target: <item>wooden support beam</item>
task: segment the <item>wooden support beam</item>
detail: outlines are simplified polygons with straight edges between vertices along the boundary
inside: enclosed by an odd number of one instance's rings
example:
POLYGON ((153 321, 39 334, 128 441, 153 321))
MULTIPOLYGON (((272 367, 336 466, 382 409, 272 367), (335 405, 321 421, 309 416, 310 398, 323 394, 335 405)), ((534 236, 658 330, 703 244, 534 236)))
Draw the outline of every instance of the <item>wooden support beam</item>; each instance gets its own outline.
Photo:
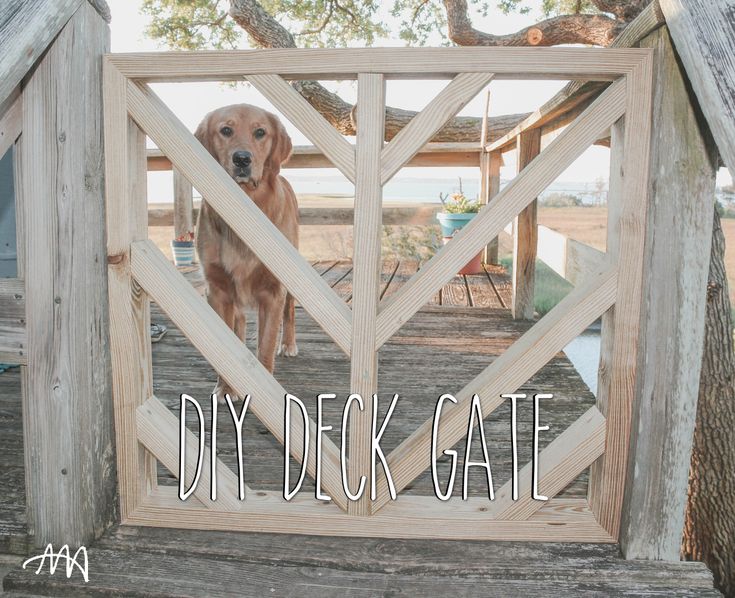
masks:
POLYGON ((703 347, 706 298, 712 234, 713 204, 716 174, 716 151, 710 138, 698 125, 696 109, 690 103, 685 76, 682 72, 666 29, 660 29, 642 42, 642 46, 655 48, 652 151, 643 281, 643 303, 639 341, 638 376, 633 414, 632 438, 621 533, 621 545, 627 558, 678 560, 684 522, 691 448, 694 427, 703 347))
POLYGON ((696 95, 700 107, 708 123, 723 159, 730 172, 735 175, 735 62, 732 58, 735 47, 733 35, 733 6, 730 0, 659 0, 661 9, 665 17, 679 57, 686 71, 686 76, 696 95))
POLYGON ((179 238, 194 230, 193 209, 193 189, 192 185, 181 173, 178 169, 173 169, 173 184, 174 216, 173 220, 174 228, 174 238, 179 238))
MULTIPOLYGON (((533 199, 515 218, 513 229, 512 303, 511 309, 513 318, 518 319, 530 320, 534 318, 535 265, 537 241, 537 200, 533 199)), ((540 153, 541 129, 533 129, 519 134, 517 141, 518 157, 517 156, 518 173, 522 172, 540 153)))
MULTIPOLYGON (((480 200, 483 205, 487 205, 500 191, 500 169, 502 165, 502 154, 499 152, 481 153, 481 179, 480 200)), ((498 258, 499 245, 497 237, 487 244, 484 250, 483 259, 483 263, 488 264, 498 264, 499 256, 498 258)))
POLYGON ((22 130, 22 94, 19 93, 8 109, 4 114, 0 112, 0 157, 4 156, 20 135, 22 130))
POLYGON ((366 477, 366 487, 361 498, 348 504, 348 513, 355 515, 369 515, 371 511, 370 493, 372 401, 372 394, 378 392, 378 357, 375 340, 378 305, 380 300, 382 187, 381 172, 385 110, 385 83, 381 74, 362 74, 358 76, 357 174, 355 193, 355 212, 353 274, 353 304, 350 390, 363 396, 364 410, 354 409, 351 416, 349 434, 349 477, 354 493, 361 476, 366 477))
MULTIPOLYGON (((23 409, 26 476, 30 530, 37 545, 87 545, 116 518, 114 456, 108 325, 103 179, 102 92, 102 54, 109 50, 109 28, 89 4, 84 1, 56 38, 29 79, 24 91, 21 182, 18 203, 25 222, 32 223, 24 234, 28 358, 24 386, 23 409)), ((48 6, 48 13, 64 13, 70 2, 64 2, 61 11, 48 6)), ((46 47, 42 38, 28 43, 35 48, 46 47)))
POLYGON ((0 74, 0 106, 6 99, 20 83, 62 28, 82 4, 84 0, 27 0, 23 2, 3 2, 0 6, 0 74))
POLYGON ((617 228, 619 250, 611 255, 611 259, 617 259, 618 277, 618 297, 615 307, 615 317, 611 349, 604 359, 610 368, 609 378, 604 381, 607 388, 597 391, 608 398, 605 412, 608 430, 605 454, 596 464, 592 472, 590 490, 590 504, 603 527, 614 537, 618 537, 628 463, 628 446, 636 381, 639 377, 637 357, 642 299, 643 258, 649 186, 649 167, 652 103, 652 71, 653 53, 651 51, 627 77, 627 98, 624 141, 622 199, 617 228))

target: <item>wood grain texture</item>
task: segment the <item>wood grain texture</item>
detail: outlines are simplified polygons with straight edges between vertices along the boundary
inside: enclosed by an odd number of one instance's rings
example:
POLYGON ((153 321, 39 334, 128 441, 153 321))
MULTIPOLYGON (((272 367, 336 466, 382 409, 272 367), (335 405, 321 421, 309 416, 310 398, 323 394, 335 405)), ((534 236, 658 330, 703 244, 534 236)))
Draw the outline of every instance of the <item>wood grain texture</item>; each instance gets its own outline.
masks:
MULTIPOLYGON (((481 160, 481 183, 480 200, 483 205, 489 204, 491 200, 495 198, 500 191, 500 170, 503 164, 502 154, 499 152, 483 152, 481 160)), ((485 248, 483 258, 483 263, 488 264, 498 264, 498 239, 496 238, 488 243, 485 248)))
POLYGON ((653 54, 649 49, 647 57, 627 78, 628 94, 626 111, 623 168, 623 200, 620 208, 617 262, 619 277, 611 355, 609 357, 610 371, 607 389, 601 392, 607 397, 606 415, 608 431, 605 454, 596 464, 595 469, 600 468, 600 472, 591 474, 599 482, 590 491, 590 503, 600 523, 614 538, 618 537, 627 471, 632 412, 638 371, 637 360, 642 293, 643 260, 648 202, 649 162, 651 138, 653 54))
POLYGON ((186 171, 193 185, 204 193, 208 202, 269 269, 274 272, 293 295, 325 329, 345 352, 350 352, 350 328, 351 314, 348 306, 331 291, 292 245, 206 150, 148 87, 128 83, 127 97, 130 114, 182 171, 186 171), (260 234, 252 234, 255 229, 260 234))
MULTIPOLYGON (((102 532, 115 516, 115 480, 109 360, 104 234, 101 89, 101 60, 109 45, 109 30, 93 9, 84 2, 68 22, 26 84, 23 100, 22 182, 19 199, 24 221, 30 224, 24 235, 28 361, 23 410, 26 450, 26 480, 30 498, 28 506, 34 540, 40 547, 49 542, 74 545, 86 544, 102 532)), ((42 31, 32 42, 41 43, 42 31)))
MULTIPOLYGON (((609 269, 571 292, 529 331, 513 344, 480 374, 455 394, 458 404, 444 416, 442 431, 438 436, 437 447, 438 452, 451 448, 465 434, 472 394, 480 395, 482 412, 485 418, 504 402, 500 394, 514 392, 558 352, 592 323, 614 303, 617 280, 617 274, 609 269)), ((427 420, 387 456, 397 491, 403 488, 429 467, 432 420, 427 420)), ((373 507, 374 511, 387 503, 389 498, 385 484, 378 483, 378 498, 373 507)))
MULTIPOLYGON (((433 142, 427 144, 404 165, 408 167, 440 166, 444 167, 457 166, 479 166, 480 151, 476 144, 470 143, 449 143, 433 142)), ((282 165, 282 169, 305 168, 330 168, 335 166, 321 151, 318 147, 310 145, 296 145, 288 160, 282 165)), ((173 169, 170 161, 158 148, 148 148, 148 171, 164 171, 173 169)))
POLYGON ((716 169, 716 152, 709 138, 702 135, 695 110, 690 103, 686 83, 666 29, 660 29, 642 42, 642 46, 655 48, 652 150, 643 279, 643 300, 636 389, 626 496, 624 505, 621 543, 627 558, 679 560, 687 492, 692 438, 694 430, 705 329, 704 325, 713 216, 712 199, 715 193, 716 169))
POLYGON ((686 71, 686 75, 696 95, 724 161, 732 174, 735 170, 735 8, 730 0, 659 0, 677 52, 686 71))
POLYGON ((173 169, 173 189, 174 211, 173 216, 174 234, 174 238, 178 239, 186 234, 194 231, 193 194, 193 189, 191 184, 177 169, 173 169))
POLYGON ((491 239, 495 238, 511 220, 576 159, 594 140, 623 114, 625 101, 625 81, 615 83, 605 92, 571 125, 530 165, 500 192, 492 204, 486 208, 454 237, 452 242, 440 249, 435 256, 424 265, 417 275, 381 306, 378 318, 377 348, 387 341, 416 311, 428 301, 436 290, 451 279, 457 271, 491 239))
POLYGON ((350 421, 349 436, 349 478, 354 489, 361 476, 366 476, 366 488, 360 500, 349 502, 348 513, 357 516, 370 515, 370 503, 372 439, 371 429, 373 416, 372 395, 378 392, 378 358, 375 341, 377 312, 380 299, 382 189, 381 174, 385 111, 385 83, 381 74, 361 74, 358 79, 355 211, 353 275, 354 297, 353 306, 350 386, 352 392, 362 396, 364 404, 364 410, 353 409, 350 421))
POLYGON ((557 505, 549 504, 525 521, 503 521, 494 519, 489 512, 487 499, 453 500, 449 505, 442 503, 432 496, 422 497, 404 497, 372 516, 352 516, 309 498, 295 499, 288 505, 276 493, 258 492, 252 501, 243 503, 242 509, 236 513, 211 510, 192 502, 181 503, 174 488, 162 486, 146 500, 129 523, 144 526, 237 531, 253 531, 277 533, 292 533, 297 530, 301 534, 334 536, 492 540, 505 540, 547 542, 580 541, 587 542, 610 542, 611 538, 595 520, 593 514, 586 508, 584 499, 560 499, 557 505))
MULTIPOLYGON (((414 203, 403 206, 387 206, 383 208, 382 217, 382 225, 389 226, 411 225, 418 226, 436 226, 436 215, 441 209, 440 205, 433 203, 414 203)), ((349 199, 345 201, 350 207, 303 206, 299 208, 299 225, 304 226, 353 226, 355 211, 349 199)), ((171 204, 149 204, 148 215, 149 226, 174 226, 175 218, 175 211, 171 204)), ((199 203, 198 199, 194 204, 193 213, 194 221, 198 215, 199 203)))
POLYGON ((638 64, 643 53, 636 49, 495 47, 393 48, 335 49, 317 48, 240 50, 236 51, 159 52, 116 54, 113 62, 126 77, 144 79, 150 82, 180 81, 242 80, 243 75, 277 74, 290 79, 313 79, 330 80, 355 79, 357 73, 382 73, 388 78, 452 78, 459 73, 495 73, 497 78, 526 79, 565 79, 612 80, 627 73, 638 64))
POLYGON ((27 360, 26 353, 27 340, 26 333, 25 288, 25 281, 19 278, 9 279, 0 279, 0 363, 19 364, 25 364, 27 360))
MULTIPOLYGON (((535 270, 538 238, 537 225, 537 200, 533 199, 514 219, 513 232, 512 302, 511 309, 514 318, 530 320, 534 318, 535 270)), ((518 173, 522 172, 539 154, 541 150, 541 129, 532 129, 519 134, 517 141, 517 163, 518 173)))
POLYGON ((147 190, 144 158, 145 136, 127 114, 126 95, 126 81, 108 60, 103 65, 104 85, 105 167, 110 335, 112 374, 112 386, 115 420, 118 488, 121 520, 125 521, 143 497, 155 483, 155 465, 136 440, 136 409, 152 395, 152 384, 149 298, 133 280, 130 269, 130 243, 147 237, 146 220, 140 216, 147 203, 147 190), (138 356, 137 360, 129 358, 132 354, 138 356))
POLYGON ((290 85, 278 75, 266 74, 268 75, 249 75, 245 78, 282 113, 313 143, 348 180, 354 183, 356 179, 355 162, 355 149, 313 106, 290 85))
POLYGON ((438 131, 485 87, 492 81, 494 75, 479 73, 460 73, 422 109, 383 149, 380 158, 381 162, 380 183, 385 184, 415 155, 429 142, 438 131))
POLYGON ((20 135, 22 130, 22 94, 18 94, 14 101, 11 104, 7 111, 0 113, 0 157, 2 157, 15 142, 20 135))
POLYGON ((67 22, 82 4, 83 0, 5 0, 0 7, 0 73, 4 74, 0 82, 0 106, 4 103, 7 97, 17 86, 67 22))
MULTIPOLYGON (((270 431, 281 444, 284 440, 284 398, 287 391, 278 383, 244 344, 187 282, 151 241, 137 241, 132 244, 131 266, 134 277, 143 288, 177 324, 205 358, 242 398, 249 394, 252 398, 249 409, 270 431)), ((330 440, 325 438, 322 445, 322 481, 324 489, 341 508, 347 508, 347 500, 342 490, 338 450, 330 440)), ((292 428, 292 455, 298 460, 302 459, 303 429, 295 424, 292 428)), ((315 425, 310 419, 310 448, 307 469, 312 478, 316 472, 315 425)))

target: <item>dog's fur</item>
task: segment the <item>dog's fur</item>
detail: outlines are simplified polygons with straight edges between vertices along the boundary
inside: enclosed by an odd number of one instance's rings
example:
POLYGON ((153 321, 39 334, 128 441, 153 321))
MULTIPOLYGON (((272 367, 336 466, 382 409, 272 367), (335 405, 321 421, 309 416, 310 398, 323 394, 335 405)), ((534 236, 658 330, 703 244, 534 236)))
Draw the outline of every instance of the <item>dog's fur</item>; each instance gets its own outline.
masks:
MULTIPOLYGON (((258 359, 272 373, 280 330, 283 322, 283 337, 278 353, 294 357, 297 353, 294 320, 294 300, 279 281, 203 199, 197 225, 196 243, 206 283, 207 301, 243 342, 246 331, 245 307, 252 306, 258 310, 258 359)), ((294 192, 289 183, 279 175, 281 166, 291 154, 292 143, 284 127, 275 115, 255 106, 240 104, 220 108, 206 115, 194 135, 293 245, 298 248, 298 208, 294 192)), ((221 399, 227 391, 235 395, 220 376, 214 391, 221 399)))

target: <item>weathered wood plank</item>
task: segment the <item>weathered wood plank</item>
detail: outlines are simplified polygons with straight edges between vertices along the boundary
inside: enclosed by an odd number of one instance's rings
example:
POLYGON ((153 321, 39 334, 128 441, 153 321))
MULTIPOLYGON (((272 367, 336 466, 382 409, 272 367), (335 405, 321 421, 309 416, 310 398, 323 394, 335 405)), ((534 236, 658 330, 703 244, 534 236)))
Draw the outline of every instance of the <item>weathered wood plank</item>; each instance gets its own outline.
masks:
POLYGON ((380 74, 361 74, 358 78, 357 129, 355 199, 354 265, 353 277, 354 295, 352 324, 350 390, 363 398, 363 408, 352 410, 349 431, 349 458, 348 474, 353 488, 357 488, 363 475, 366 483, 362 495, 348 504, 348 514, 355 516, 363 516, 371 514, 370 489, 372 484, 371 461, 371 428, 374 415, 371 396, 378 391, 378 358, 375 339, 377 313, 380 300, 382 187, 381 172, 385 114, 385 81, 380 74))
POLYGON ((4 103, 9 94, 14 90, 65 24, 82 4, 84 0, 6 0, 0 7, 0 73, 4 74, 0 82, 0 106, 4 103))
MULTIPOLYGON (((534 319, 535 271, 538 232, 537 227, 537 200, 533 199, 514 219, 513 232, 512 301, 511 309, 514 319, 534 319)), ((533 129, 519 134, 517 141, 517 166, 519 174, 540 154, 541 134, 540 129, 533 129)))
POLYGON ((15 142, 20 135, 22 130, 22 94, 18 93, 16 97, 8 109, 5 113, 0 113, 0 157, 2 157, 15 142))
MULTIPOLYGON (((191 183, 177 169, 173 169, 173 193, 174 207, 173 214, 174 238, 178 239, 194 231, 193 195, 193 189, 191 183)), ((149 216, 149 226, 151 225, 149 216)))
POLYGON ((25 364, 27 340, 26 335, 25 292, 25 281, 21 279, 0 279, 0 363, 25 364))
POLYGON ((735 172, 735 10, 730 0, 658 0, 664 15, 678 54, 686 70, 687 77, 693 88, 724 161, 731 173, 735 172))
POLYGON ((640 380, 637 362, 639 335, 639 321, 642 303, 643 256, 645 247, 646 216, 648 205, 652 102, 652 76, 653 52, 645 50, 648 54, 644 61, 627 77, 628 89, 625 117, 625 135, 623 159, 623 197, 618 225, 619 249, 610 258, 617 261, 618 283, 612 351, 609 357, 610 368, 608 389, 601 391, 608 399, 605 412, 608 432, 605 453, 596 463, 594 469, 600 469, 598 483, 590 492, 590 503, 600 522, 613 537, 618 537, 627 472, 635 386, 640 380))
MULTIPOLYGON (((101 55, 109 48, 109 30, 97 13, 85 2, 77 9, 26 84, 23 101, 22 190, 19 202, 26 222, 34 223, 25 236, 25 268, 28 353, 28 368, 23 411, 26 439, 26 467, 32 528, 36 543, 87 544, 115 518, 115 487, 106 294, 106 260, 104 224, 101 55)), ((61 3, 59 7, 46 6, 42 20, 64 14, 68 3, 61 3)), ((43 31, 29 31, 35 48, 43 39, 43 31)))
POLYGON ((639 62, 643 53, 636 49, 491 47, 335 49, 317 48, 240 50, 236 51, 150 52, 114 55, 114 64, 128 77, 156 82, 173 81, 241 80, 245 76, 276 73, 289 79, 311 79, 332 80, 355 79, 357 73, 383 73, 388 78, 452 78, 459 73, 495 73, 497 78, 526 79, 554 79, 613 80, 625 74, 639 62))
POLYGON ((702 137, 695 110, 690 103, 686 83, 667 32, 661 29, 642 42, 642 46, 655 48, 652 155, 643 278, 643 300, 638 365, 639 376, 633 414, 630 467, 628 475, 621 543, 627 558, 678 560, 684 522, 692 437, 694 429, 705 328, 704 324, 713 216, 712 201, 715 191, 716 153, 708 137, 702 137))

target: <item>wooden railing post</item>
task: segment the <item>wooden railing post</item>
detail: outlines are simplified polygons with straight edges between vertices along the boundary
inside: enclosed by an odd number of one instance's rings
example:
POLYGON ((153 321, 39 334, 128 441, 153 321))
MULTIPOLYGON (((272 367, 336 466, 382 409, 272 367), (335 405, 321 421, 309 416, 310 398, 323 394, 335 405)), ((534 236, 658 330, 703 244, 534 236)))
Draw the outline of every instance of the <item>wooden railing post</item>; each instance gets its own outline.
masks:
MULTIPOLYGON (((533 200, 514 220, 513 233, 512 309, 513 318, 531 320, 534 316, 534 298, 535 266, 537 242, 537 201, 533 200)), ((518 172, 524 169, 540 152, 541 130, 537 128, 520 133, 517 139, 518 165, 518 172)))
POLYGON ((194 230, 193 215, 193 189, 191 183, 175 168, 173 168, 174 231, 174 238, 179 238, 194 230))
MULTIPOLYGON (((483 205, 487 205, 493 197, 499 193, 500 187, 500 169, 502 165, 502 155, 500 151, 487 152, 483 151, 480 158, 481 164, 481 183, 480 200, 483 205)), ((496 237, 486 246, 483 258, 484 264, 497 264, 499 259, 498 252, 498 238, 496 237)))
POLYGON ((28 519, 36 545, 77 546, 89 543, 115 519, 115 477, 107 294, 102 119, 102 55, 109 50, 109 28, 90 3, 82 2, 41 60, 27 82, 24 92, 18 204, 27 227, 23 236, 26 287, 27 369, 23 377, 23 410, 28 519))
POLYGON ((641 46, 654 48, 654 101, 651 152, 651 169, 644 263, 641 325, 630 451, 620 542, 626 558, 679 560, 687 494, 688 478, 704 339, 704 325, 714 206, 716 166, 711 141, 702 132, 666 28, 661 28, 644 40, 641 46))

